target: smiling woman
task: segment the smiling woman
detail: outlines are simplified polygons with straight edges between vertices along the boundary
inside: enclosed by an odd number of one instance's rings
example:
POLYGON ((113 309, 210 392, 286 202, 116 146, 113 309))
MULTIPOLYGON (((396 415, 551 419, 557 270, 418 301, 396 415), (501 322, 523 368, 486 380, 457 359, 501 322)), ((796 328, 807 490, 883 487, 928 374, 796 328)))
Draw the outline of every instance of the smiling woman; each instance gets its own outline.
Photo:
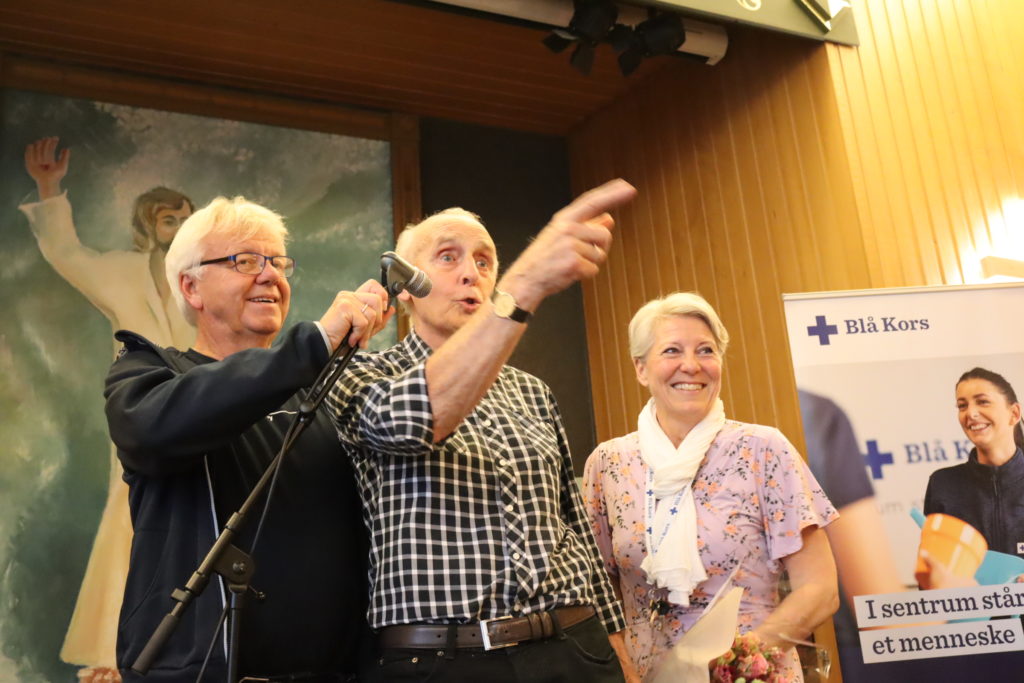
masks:
POLYGON ((1024 513, 1020 501, 1024 500, 1024 435, 1021 424, 1021 406, 1011 385, 1002 375, 987 369, 976 367, 963 374, 956 383, 956 401, 959 424, 974 447, 965 463, 937 470, 929 478, 924 505, 924 514, 943 513, 959 518, 974 527, 985 537, 990 549, 1018 556, 1024 556, 1024 513))
MULTIPOLYGON (((588 459, 584 474, 584 498, 605 564, 622 601, 629 626, 619 644, 629 654, 635 681, 656 670, 660 659, 695 622, 730 575, 745 590, 739 613, 739 631, 750 632, 768 646, 792 647, 792 639, 803 639, 838 607, 835 567, 823 528, 838 516, 796 450, 777 429, 728 420, 719 395, 728 333, 712 307, 696 293, 677 293, 645 304, 629 325, 630 349, 638 380, 652 395, 639 417, 637 432, 601 444, 588 459), (788 571, 793 591, 779 603, 778 580, 783 569, 788 571)), ((785 658, 786 673, 795 681, 802 680, 797 655, 790 649, 785 658)))
POLYGON ((713 403, 717 401, 721 384, 721 355, 718 350, 725 345, 703 319, 688 315, 661 319, 653 325, 651 343, 647 352, 634 360, 638 381, 649 390, 655 405, 665 406, 657 421, 676 447, 687 433, 711 411, 713 403))

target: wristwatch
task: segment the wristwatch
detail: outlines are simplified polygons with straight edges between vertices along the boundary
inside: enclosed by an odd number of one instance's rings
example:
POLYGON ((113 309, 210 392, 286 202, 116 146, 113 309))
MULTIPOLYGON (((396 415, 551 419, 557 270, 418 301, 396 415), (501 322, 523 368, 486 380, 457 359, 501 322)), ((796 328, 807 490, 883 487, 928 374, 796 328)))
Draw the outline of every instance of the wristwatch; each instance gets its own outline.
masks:
POLYGON ((494 311, 497 316, 511 320, 520 323, 525 323, 529 321, 533 314, 519 307, 514 297, 510 294, 501 290, 495 289, 491 297, 494 307, 494 311))

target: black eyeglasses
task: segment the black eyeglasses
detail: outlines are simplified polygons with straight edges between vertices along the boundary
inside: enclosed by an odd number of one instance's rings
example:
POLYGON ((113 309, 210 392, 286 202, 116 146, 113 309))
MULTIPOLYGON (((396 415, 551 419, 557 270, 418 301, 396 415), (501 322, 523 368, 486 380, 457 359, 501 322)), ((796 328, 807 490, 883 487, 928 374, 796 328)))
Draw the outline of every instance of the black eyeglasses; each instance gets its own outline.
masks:
POLYGON ((286 278, 291 276, 294 272, 295 266, 295 259, 288 256, 275 256, 269 257, 258 253, 248 252, 240 253, 220 258, 201 261, 199 266, 223 262, 231 262, 234 269, 241 273, 251 275, 257 275, 263 272, 267 261, 286 278))

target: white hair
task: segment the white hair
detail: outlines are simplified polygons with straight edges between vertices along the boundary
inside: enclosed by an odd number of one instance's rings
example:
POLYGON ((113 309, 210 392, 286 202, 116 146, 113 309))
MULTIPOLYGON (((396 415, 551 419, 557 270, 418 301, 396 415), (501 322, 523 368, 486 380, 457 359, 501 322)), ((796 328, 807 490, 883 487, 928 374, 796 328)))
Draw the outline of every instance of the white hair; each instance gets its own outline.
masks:
POLYGON ((724 356, 729 340, 728 332, 712 306, 700 295, 690 292, 675 292, 664 297, 649 301, 637 311, 629 324, 628 332, 631 358, 642 359, 647 355, 654 343, 654 327, 656 322, 666 318, 688 316, 700 319, 707 325, 712 335, 719 354, 724 356))
MULTIPOLYGON (((459 207, 451 207, 435 213, 418 223, 407 225, 400 234, 396 242, 395 251, 399 256, 417 266, 423 250, 428 244, 431 231, 454 221, 459 221, 477 224, 486 231, 479 215, 459 207)), ((399 310, 407 315, 411 312, 408 302, 399 301, 399 310)), ((497 257, 495 252, 494 270, 496 274, 498 268, 497 257)))
POLYGON ((410 224, 400 233, 396 243, 395 252, 404 259, 415 264, 426 243, 426 238, 431 229, 448 223, 455 219, 477 224, 484 227, 479 215, 459 207, 451 207, 435 213, 418 223, 410 224))
POLYGON ((172 241, 165 258, 165 273, 176 303, 187 321, 194 325, 196 321, 195 311, 185 300, 179 284, 180 274, 188 273, 197 279, 201 279, 200 263, 206 243, 213 238, 242 242, 257 235, 268 236, 272 239, 286 240, 289 234, 281 216, 269 209, 238 196, 232 199, 221 196, 211 201, 207 206, 195 212, 184 222, 172 241))

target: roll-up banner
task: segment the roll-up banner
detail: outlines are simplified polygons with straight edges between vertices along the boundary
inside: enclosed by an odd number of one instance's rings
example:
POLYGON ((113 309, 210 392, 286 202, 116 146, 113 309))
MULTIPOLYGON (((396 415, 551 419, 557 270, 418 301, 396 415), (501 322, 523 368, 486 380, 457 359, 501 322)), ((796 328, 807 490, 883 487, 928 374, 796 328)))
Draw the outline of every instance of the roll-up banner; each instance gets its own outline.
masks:
MULTIPOLYGON (((826 492, 840 510, 873 495, 886 538, 878 538, 873 552, 889 551, 896 579, 909 591, 917 591, 915 572, 921 531, 911 511, 923 511, 928 478, 936 470, 967 463, 974 444, 966 435, 957 406, 956 389, 959 377, 976 367, 1000 374, 1017 392, 1024 391, 1024 284, 1003 284, 867 290, 784 295, 787 328, 808 445, 808 461, 826 492), (834 442, 847 418, 857 447, 844 447, 834 442), (849 464, 859 458, 859 467, 849 464)), ((883 661, 944 657, 947 652, 857 653, 860 642, 850 611, 836 617, 846 683, 886 680, 883 661)), ((1024 559, 1024 478, 1015 486, 1008 480, 994 500, 986 496, 969 498, 979 515, 996 515, 1006 522, 1004 546, 1024 559)), ((949 652, 950 659, 968 659, 975 667, 1007 655, 991 655, 981 646, 974 657, 951 657, 964 651, 949 652)), ((1009 654, 1017 660, 1016 676, 1024 677, 1024 643, 1018 642, 1009 654)), ((938 680, 957 680, 952 673, 939 674, 938 680)), ((965 479, 956 496, 972 484, 965 479)), ((904 668, 899 677, 921 670, 904 668)))

